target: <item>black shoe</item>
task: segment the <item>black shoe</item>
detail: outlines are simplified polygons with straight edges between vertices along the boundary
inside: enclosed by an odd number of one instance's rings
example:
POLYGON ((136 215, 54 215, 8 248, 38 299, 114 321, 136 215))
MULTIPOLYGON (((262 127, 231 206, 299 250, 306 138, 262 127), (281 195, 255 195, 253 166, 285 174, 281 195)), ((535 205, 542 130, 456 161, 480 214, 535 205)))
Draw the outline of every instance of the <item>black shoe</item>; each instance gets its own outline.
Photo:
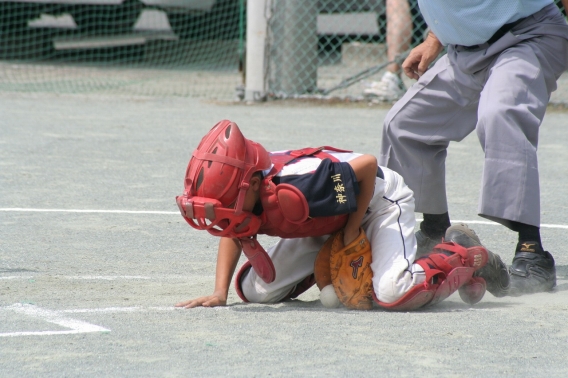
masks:
POLYGON ((434 247, 438 244, 442 243, 442 236, 437 237, 439 238, 430 237, 420 230, 418 230, 415 234, 416 239, 417 243, 416 259, 424 256, 433 251, 434 247))
MULTIPOLYGON (((481 277, 486 281, 487 289, 490 293, 496 297, 502 297, 509 294, 510 284, 509 272, 506 265, 498 255, 488 250, 488 261, 486 265, 474 273, 473 277, 481 277)), ((474 231, 464 224, 457 224, 448 228, 445 237, 445 241, 451 241, 462 246, 467 248, 475 246, 483 246, 479 238, 474 231)))
POLYGON ((511 289, 509 295, 514 296, 519 296, 525 294, 550 291, 556 286, 556 272, 554 259, 550 253, 543 250, 541 245, 537 242, 518 242, 516 252, 509 270, 511 281, 511 289))

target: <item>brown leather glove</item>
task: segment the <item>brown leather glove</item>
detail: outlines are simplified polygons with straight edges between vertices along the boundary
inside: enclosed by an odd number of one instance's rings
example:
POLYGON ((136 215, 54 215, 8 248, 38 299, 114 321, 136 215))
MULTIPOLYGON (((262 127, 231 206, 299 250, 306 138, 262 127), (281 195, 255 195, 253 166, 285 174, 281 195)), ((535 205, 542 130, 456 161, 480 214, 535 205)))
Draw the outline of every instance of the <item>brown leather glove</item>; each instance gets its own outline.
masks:
POLYGON ((339 299, 345 306, 352 309, 367 310, 371 309, 373 305, 372 290, 371 249, 370 244, 363 230, 360 228, 360 234, 354 241, 347 246, 343 246, 343 231, 339 231, 331 235, 319 252, 315 260, 314 271, 317 285, 320 290, 327 285, 332 284, 339 299))

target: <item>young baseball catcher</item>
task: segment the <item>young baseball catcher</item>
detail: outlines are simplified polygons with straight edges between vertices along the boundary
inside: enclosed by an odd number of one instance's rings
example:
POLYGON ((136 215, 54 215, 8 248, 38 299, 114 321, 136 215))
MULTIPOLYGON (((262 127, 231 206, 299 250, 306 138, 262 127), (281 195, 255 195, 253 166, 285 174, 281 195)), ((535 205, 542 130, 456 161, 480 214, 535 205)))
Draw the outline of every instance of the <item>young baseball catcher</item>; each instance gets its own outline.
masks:
POLYGON ((504 296, 509 285, 507 268, 500 258, 483 247, 475 233, 463 224, 450 227, 443 243, 437 245, 431 253, 416 259, 415 219, 413 194, 396 172, 377 165, 376 157, 328 147, 310 148, 269 153, 259 144, 245 138, 235 123, 225 120, 215 125, 194 151, 186 172, 184 193, 176 199, 182 215, 191 226, 220 237, 214 292, 210 295, 178 303, 177 307, 217 306, 226 305, 229 286, 242 251, 248 260, 237 272, 235 282, 236 291, 243 302, 274 303, 296 297, 317 283, 320 290, 335 293, 337 302, 354 309, 371 309, 374 304, 386 309, 406 311, 437 303, 457 291, 465 302, 473 304, 481 300, 486 290, 497 296, 504 296), (257 240, 257 233, 281 238, 266 252, 257 240))

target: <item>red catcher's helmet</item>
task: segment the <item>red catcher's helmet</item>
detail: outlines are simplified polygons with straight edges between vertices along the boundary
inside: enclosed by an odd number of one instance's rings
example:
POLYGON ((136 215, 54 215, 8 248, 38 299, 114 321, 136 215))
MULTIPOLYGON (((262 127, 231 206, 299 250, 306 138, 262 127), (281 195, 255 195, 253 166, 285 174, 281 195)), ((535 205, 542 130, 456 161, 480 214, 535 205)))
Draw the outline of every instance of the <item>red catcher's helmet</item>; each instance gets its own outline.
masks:
POLYGON ((249 186, 249 182, 254 172, 271 168, 272 164, 268 152, 259 144, 245 138, 236 123, 227 120, 223 120, 216 124, 203 138, 194 152, 187 168, 185 182, 185 189, 189 196, 203 197, 218 200, 223 207, 233 207, 236 215, 241 214, 246 192, 249 186))

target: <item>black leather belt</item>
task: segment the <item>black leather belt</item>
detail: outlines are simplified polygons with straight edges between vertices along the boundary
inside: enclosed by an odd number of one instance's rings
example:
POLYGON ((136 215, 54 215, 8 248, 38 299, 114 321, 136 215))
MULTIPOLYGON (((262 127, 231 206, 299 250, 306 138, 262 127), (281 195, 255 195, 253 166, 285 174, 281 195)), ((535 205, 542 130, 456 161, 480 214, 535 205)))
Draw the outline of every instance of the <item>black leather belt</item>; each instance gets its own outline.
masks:
POLYGON ((525 17, 511 23, 504 24, 501 28, 498 29, 495 33, 486 43, 470 46, 462 46, 464 50, 475 50, 485 48, 499 40, 502 37, 516 26, 522 22, 527 18, 525 17))

